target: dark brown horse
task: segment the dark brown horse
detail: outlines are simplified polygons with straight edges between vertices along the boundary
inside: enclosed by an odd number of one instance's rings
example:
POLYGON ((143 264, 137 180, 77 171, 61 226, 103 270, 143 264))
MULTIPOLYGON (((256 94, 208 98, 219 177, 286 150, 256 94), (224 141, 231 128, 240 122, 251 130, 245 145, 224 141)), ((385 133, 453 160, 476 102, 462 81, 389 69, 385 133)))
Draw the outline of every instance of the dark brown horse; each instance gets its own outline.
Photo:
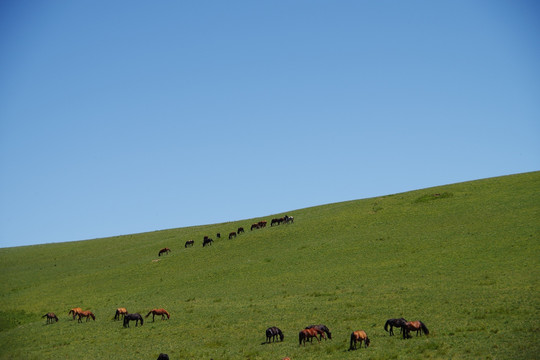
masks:
POLYGON ((129 313, 128 312, 126 308, 117 308, 114 318, 114 320, 120 320, 121 316, 123 319, 125 315, 129 313))
POLYGON ((168 248, 166 247, 164 248, 163 248, 159 251, 158 256, 162 256, 161 255, 166 253, 167 254, 172 251, 168 248))
POLYGON ((284 337, 283 333, 282 332, 279 328, 275 327, 271 327, 266 330, 266 342, 269 343, 272 341, 275 342, 275 340, 278 336, 280 337, 280 341, 283 341, 284 337))
POLYGON ((320 342, 318 335, 322 336, 320 337, 325 337, 324 332, 315 328, 311 328, 307 329, 304 329, 299 332, 299 345, 301 345, 303 341, 305 347, 305 342, 311 340, 313 339, 311 338, 315 338, 320 342))
POLYGON ((79 312, 82 312, 82 308, 78 307, 76 308, 72 308, 68 313, 68 315, 71 315, 72 313, 73 319, 74 320, 76 316, 77 316, 79 312))
POLYGON ((211 245, 213 243, 213 239, 206 237, 203 240, 203 247, 208 246, 206 245, 211 245))
POLYGON ((237 233, 238 235, 245 232, 243 227, 239 227, 237 230, 237 233))
POLYGON ((403 327, 407 321, 407 320, 403 318, 398 318, 400 319, 388 319, 385 324, 384 326, 384 330, 388 332, 389 332, 390 337, 394 335, 393 328, 394 327, 400 328, 400 333, 404 332, 403 331, 403 327), (390 328, 388 331, 388 327, 390 328))
POLYGON ((143 320, 142 316, 138 313, 133 313, 131 314, 127 314, 124 316, 123 325, 125 327, 129 327, 129 321, 136 321, 136 327, 137 327, 139 320, 141 324, 142 327, 144 321, 143 320))
POLYGON ((236 232, 230 232, 229 237, 229 239, 236 238, 237 234, 236 232))
POLYGON ((81 323, 82 321, 82 317, 86 317, 86 321, 89 321, 90 317, 95 321, 95 315, 90 311, 82 311, 78 313, 78 322, 81 323))
POLYGON ((416 331, 417 336, 422 334, 422 332, 426 334, 427 335, 429 335, 429 331, 425 324, 420 321, 413 321, 409 322, 406 322, 403 327, 403 337, 404 339, 412 337, 410 335, 410 331, 416 331))
POLYGON ((194 244, 194 240, 188 240, 187 242, 186 240, 185 247, 186 248, 189 246, 193 246, 194 244))
POLYGON ((44 315, 43 314, 42 318, 47 318, 47 324, 52 324, 54 319, 57 323, 59 321, 58 317, 54 314, 56 313, 48 313, 44 315))
POLYGON ((366 348, 370 345, 370 340, 367 335, 363 330, 358 330, 360 331, 354 331, 351 333, 350 340, 350 346, 349 351, 352 350, 356 350, 357 348, 357 344, 359 341, 360 345, 360 349, 362 346, 362 341, 364 341, 364 344, 366 348))
POLYGON ((153 321, 155 321, 155 315, 161 315, 163 321, 164 319, 165 321, 165 316, 166 316, 168 320, 170 317, 170 315, 165 309, 162 308, 158 309, 154 309, 149 312, 145 317, 148 318, 151 313, 153 316, 153 321))

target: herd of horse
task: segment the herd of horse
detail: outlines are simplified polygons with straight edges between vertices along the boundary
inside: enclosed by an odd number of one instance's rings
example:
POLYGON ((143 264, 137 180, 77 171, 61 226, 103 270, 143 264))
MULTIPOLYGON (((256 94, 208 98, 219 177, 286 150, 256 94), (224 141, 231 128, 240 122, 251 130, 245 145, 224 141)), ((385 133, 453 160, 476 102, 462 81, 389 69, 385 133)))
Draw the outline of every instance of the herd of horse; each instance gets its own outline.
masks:
MULTIPOLYGON (((136 328, 140 322, 141 327, 144 322, 143 317, 138 313, 128 313, 127 308, 117 308, 115 314, 113 318, 115 320, 123 320, 123 327, 129 327, 129 321, 135 321, 136 328)), ((80 307, 69 309, 68 315, 71 315, 73 320, 78 316, 78 323, 82 322, 82 318, 86 318, 87 322, 91 317, 95 322, 95 315, 90 311, 83 311, 80 307)), ((162 308, 157 309, 153 309, 144 317, 148 318, 152 313, 152 320, 155 321, 155 315, 161 316, 162 320, 170 319, 170 315, 168 311, 162 308)), ((51 324, 55 321, 58 322, 59 320, 55 313, 50 312, 42 316, 42 318, 47 318, 46 324, 51 324)))
MULTIPOLYGON (((418 336, 424 334, 429 335, 429 330, 422 321, 408 321, 403 318, 398 319, 391 319, 387 320, 384 326, 384 330, 388 332, 390 336, 394 336, 393 327, 400 328, 404 339, 411 338, 410 331, 416 331, 418 336)), ((332 339, 331 333, 327 326, 323 324, 307 326, 299 332, 299 345, 306 345, 306 342, 313 342, 314 337, 319 343, 322 339, 332 339)), ((363 342, 366 349, 369 346, 371 342, 364 329, 351 332, 350 339, 349 351, 358 349, 357 348, 359 344, 361 349, 363 342)), ((280 341, 284 341, 284 333, 277 327, 273 326, 266 330, 266 343, 275 342, 278 337, 280 341)))
MULTIPOLYGON (((286 215, 280 218, 275 218, 271 220, 271 226, 279 225, 284 223, 289 224, 294 223, 294 217, 286 215)), ((235 231, 229 232, 228 238, 229 240, 235 238, 239 235, 245 232, 244 227, 240 227, 235 231)), ((258 222, 251 225, 251 232, 255 229, 260 229, 266 227, 267 221, 262 220, 258 222)), ((213 244, 214 240, 208 236, 204 236, 202 246, 205 247, 213 244)), ((158 255, 159 256, 170 253, 172 250, 166 247, 159 250, 158 255)), ((194 246, 195 241, 191 239, 185 242, 185 248, 192 247, 194 246)), ((216 236, 217 238, 221 238, 221 233, 217 233, 216 236)))

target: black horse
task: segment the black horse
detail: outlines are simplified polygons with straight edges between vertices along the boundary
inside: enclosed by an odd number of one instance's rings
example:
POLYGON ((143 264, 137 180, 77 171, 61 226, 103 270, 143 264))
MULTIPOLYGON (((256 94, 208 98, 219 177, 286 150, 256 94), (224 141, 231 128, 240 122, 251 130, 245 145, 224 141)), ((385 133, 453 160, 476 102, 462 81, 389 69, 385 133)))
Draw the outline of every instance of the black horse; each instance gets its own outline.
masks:
POLYGON ((203 247, 208 246, 206 245, 211 245, 213 243, 213 239, 205 237, 203 241, 203 247))
POLYGON ((136 327, 137 327, 139 320, 140 322, 142 327, 144 321, 143 320, 142 316, 138 313, 135 313, 131 314, 126 314, 124 317, 123 327, 129 327, 129 321, 136 321, 136 327))
POLYGON ((385 324, 384 326, 384 330, 388 332, 390 336, 394 335, 393 328, 394 327, 400 328, 400 333, 404 332, 403 331, 404 324, 408 321, 403 318, 398 318, 400 319, 388 319, 385 324), (388 327, 390 327, 389 331, 388 327))
MULTIPOLYGON (((328 339, 332 339, 331 334, 331 333, 326 325, 322 324, 318 324, 320 325, 311 325, 305 328, 306 329, 314 328, 317 330, 325 332, 328 338, 328 339)), ((326 341, 326 338, 325 339, 326 341)))
POLYGON ((283 333, 282 332, 279 328, 275 327, 271 327, 266 330, 266 342, 269 343, 272 341, 270 340, 274 341, 278 336, 280 337, 280 341, 283 341, 284 337, 283 333))

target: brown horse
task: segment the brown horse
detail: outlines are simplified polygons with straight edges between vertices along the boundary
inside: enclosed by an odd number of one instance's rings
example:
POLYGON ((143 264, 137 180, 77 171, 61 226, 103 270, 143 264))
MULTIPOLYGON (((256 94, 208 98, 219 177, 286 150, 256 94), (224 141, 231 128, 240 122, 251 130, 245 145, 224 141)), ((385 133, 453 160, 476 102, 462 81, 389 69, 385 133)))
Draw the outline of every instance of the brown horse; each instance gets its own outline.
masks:
POLYGON ((163 248, 159 251, 158 256, 161 256, 163 254, 171 252, 172 251, 168 248, 166 247, 164 248, 163 248))
POLYGON ((145 317, 148 318, 151 313, 153 316, 153 321, 155 321, 155 315, 161 315, 163 321, 164 319, 165 321, 165 316, 166 316, 168 320, 170 317, 170 315, 165 309, 162 308, 158 309, 154 309, 149 312, 145 317))
POLYGON ((68 315, 71 315, 72 313, 73 319, 74 320, 76 316, 77 316, 79 312, 82 312, 82 308, 78 307, 76 308, 72 308, 68 313, 68 315))
POLYGON ((410 331, 416 331, 417 336, 422 334, 422 332, 426 334, 427 335, 429 335, 429 331, 425 324, 420 321, 412 321, 410 322, 406 322, 404 326, 403 327, 403 337, 404 339, 412 337, 410 335, 410 331))
POLYGON ((236 232, 231 232, 229 235, 229 239, 232 239, 233 237, 236 238, 237 234, 236 232))
POLYGON ((187 242, 186 240, 185 247, 186 248, 189 246, 193 246, 194 244, 194 240, 188 240, 187 242))
POLYGON ((54 319, 57 323, 59 321, 58 317, 54 314, 56 313, 48 313, 42 316, 42 318, 48 317, 47 318, 47 324, 52 324, 54 319))
POLYGON ((238 235, 245 232, 243 227, 239 227, 237 230, 237 233, 238 235))
POLYGON ((319 342, 321 341, 318 336, 319 334, 322 338, 323 337, 326 339, 324 332, 315 328, 307 328, 309 329, 304 329, 299 332, 299 345, 301 345, 303 341, 305 347, 305 342, 311 340, 313 339, 311 338, 316 338, 319 342))
POLYGON ((90 311, 82 311, 78 313, 78 322, 81 323, 82 321, 82 317, 86 317, 86 321, 88 322, 90 317, 95 321, 95 315, 90 311))
POLYGON ((362 342, 363 340, 366 348, 370 345, 370 340, 367 335, 363 330, 358 330, 360 331, 354 331, 351 333, 350 340, 350 346, 349 351, 352 350, 356 350, 357 348, 357 344, 359 341, 360 345, 360 349, 362 346, 362 342))
POLYGON ((126 308, 117 308, 114 318, 114 320, 120 320, 121 316, 123 319, 127 313, 128 315, 128 312, 126 308))

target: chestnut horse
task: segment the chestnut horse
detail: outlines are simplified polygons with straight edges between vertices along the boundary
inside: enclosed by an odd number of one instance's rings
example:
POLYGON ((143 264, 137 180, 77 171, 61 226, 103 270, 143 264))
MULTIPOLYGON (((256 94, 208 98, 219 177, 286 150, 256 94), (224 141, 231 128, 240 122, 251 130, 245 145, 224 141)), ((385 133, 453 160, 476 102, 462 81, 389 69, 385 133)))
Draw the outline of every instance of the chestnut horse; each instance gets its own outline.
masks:
POLYGON ((163 321, 164 320, 166 315, 168 320, 170 317, 170 315, 165 309, 161 308, 159 309, 154 309, 149 312, 145 317, 147 318, 151 313, 153 316, 153 321, 155 321, 155 315, 161 315, 163 321))
POLYGON ((121 316, 123 319, 128 313, 127 309, 125 308, 117 308, 114 318, 114 320, 120 320, 121 316))
POLYGON ((236 232, 231 232, 229 235, 229 239, 232 239, 233 237, 236 238, 237 234, 236 232))
POLYGON ((141 324, 142 327, 144 321, 143 320, 142 316, 138 313, 133 313, 131 314, 127 314, 124 316, 123 325, 125 327, 129 327, 129 321, 136 321, 136 327, 137 327, 139 320, 141 324))
POLYGON ((400 328, 400 333, 404 332, 403 331, 403 327, 407 321, 407 320, 403 318, 398 318, 400 319, 388 319, 385 324, 384 326, 384 330, 388 332, 389 332, 390 337, 394 335, 393 328, 394 327, 400 328), (389 331, 388 327, 390 327, 389 331))
POLYGON ((283 341, 284 337, 283 333, 282 332, 279 328, 275 327, 271 327, 266 330, 266 342, 269 343, 272 341, 270 340, 274 341, 278 336, 280 337, 280 341, 283 341))
POLYGON ((78 313, 78 322, 81 323, 82 321, 82 317, 86 317, 86 321, 89 321, 89 318, 92 317, 92 318, 95 322, 95 315, 90 311, 82 311, 78 313))
POLYGON ((357 344, 359 341, 360 345, 360 349, 362 346, 362 342, 363 340, 366 348, 370 345, 370 340, 367 335, 363 330, 358 330, 360 331, 354 331, 351 333, 350 340, 350 346, 349 351, 352 350, 356 350, 357 348, 357 344))
POLYGON ((299 332, 299 345, 301 345, 303 341, 305 347, 305 342, 308 341, 314 337, 320 342, 320 338, 316 336, 320 335, 326 339, 326 338, 323 331, 315 328, 311 328, 307 329, 304 329, 299 332))
POLYGON ((169 248, 165 247, 166 248, 163 248, 159 251, 158 256, 160 256, 165 253, 167 253, 168 254, 171 250, 169 248))
POLYGON ((57 323, 59 321, 58 317, 54 314, 56 313, 48 313, 42 316, 42 318, 48 317, 47 318, 47 322, 45 323, 50 324, 48 323, 52 324, 54 319, 57 323))
POLYGON ((427 335, 429 335, 429 331, 425 324, 420 321, 412 321, 410 322, 406 322, 403 327, 403 337, 404 339, 412 337, 410 335, 410 331, 416 331, 417 336, 422 334, 422 332, 426 334, 427 335))
MULTIPOLYGON (((305 328, 307 329, 311 328, 315 328, 316 330, 324 332, 327 335, 328 339, 332 339, 331 334, 328 327, 327 326, 323 324, 318 324, 320 325, 311 325, 305 328)), ((321 338, 322 340, 322 337, 321 338)), ((326 338, 325 339, 326 341, 326 338)))
POLYGON ((73 315, 73 320, 74 320, 76 316, 77 316, 79 312, 82 312, 82 308, 78 307, 76 308, 72 308, 68 313, 68 315, 73 315))

